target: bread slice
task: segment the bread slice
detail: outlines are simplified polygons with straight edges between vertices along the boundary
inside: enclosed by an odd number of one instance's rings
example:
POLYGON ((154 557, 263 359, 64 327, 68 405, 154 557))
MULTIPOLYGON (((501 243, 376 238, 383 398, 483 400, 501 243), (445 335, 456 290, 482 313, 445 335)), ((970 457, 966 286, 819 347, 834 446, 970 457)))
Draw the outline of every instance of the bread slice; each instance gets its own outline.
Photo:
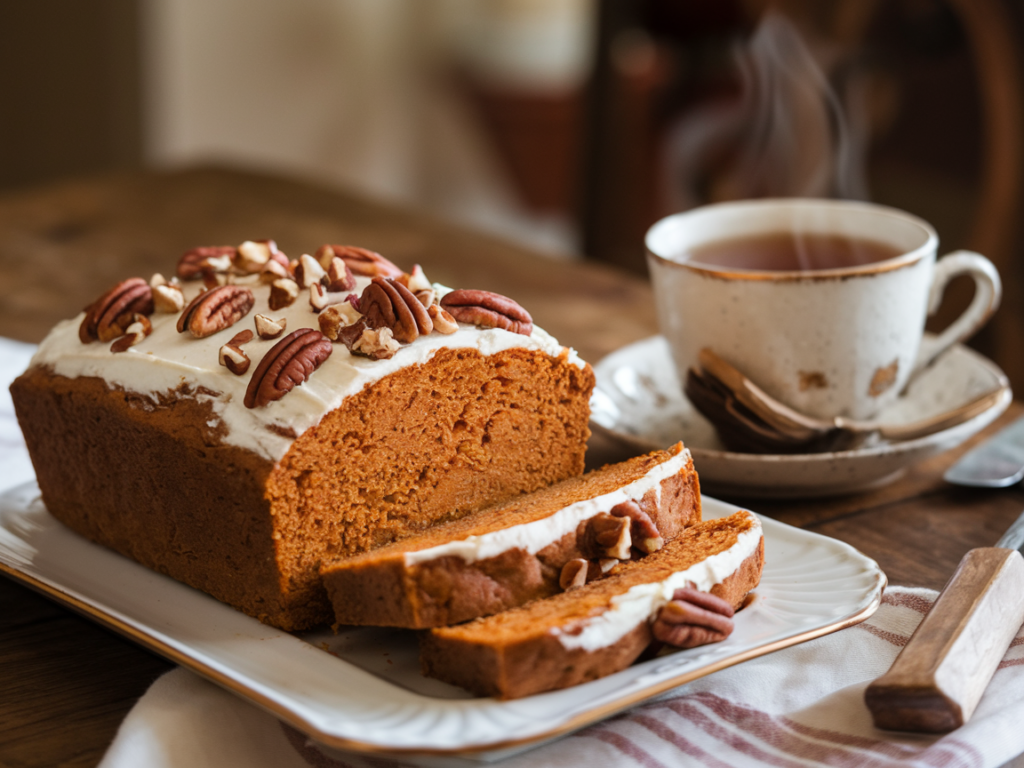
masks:
POLYGON ((642 559, 621 564, 607 577, 546 599, 459 626, 436 628, 421 635, 421 663, 424 674, 460 686, 478 695, 511 699, 590 681, 624 669, 635 661, 652 640, 650 625, 677 589, 692 584, 696 589, 718 595, 736 608, 759 582, 763 566, 763 540, 760 523, 752 513, 741 510, 730 517, 706 521, 692 527, 657 552, 642 559))
POLYGON ((339 624, 390 626, 417 628, 447 625, 498 612, 560 591, 559 576, 567 561, 594 554, 582 552, 588 521, 622 502, 633 499, 650 518, 666 541, 701 519, 699 484, 689 453, 679 443, 668 451, 659 451, 594 471, 446 524, 436 526, 402 541, 325 566, 321 573, 339 624))

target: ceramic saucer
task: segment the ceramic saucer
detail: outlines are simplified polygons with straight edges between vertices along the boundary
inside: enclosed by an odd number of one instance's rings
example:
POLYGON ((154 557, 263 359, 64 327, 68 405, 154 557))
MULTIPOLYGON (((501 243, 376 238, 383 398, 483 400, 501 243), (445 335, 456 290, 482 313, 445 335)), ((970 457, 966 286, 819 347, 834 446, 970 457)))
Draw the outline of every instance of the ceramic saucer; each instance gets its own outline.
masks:
POLYGON ((993 362, 962 345, 956 345, 919 375, 900 399, 880 414, 878 419, 893 423, 908 423, 950 410, 998 387, 1004 394, 992 407, 967 422, 919 439, 896 443, 878 443, 847 451, 789 455, 748 454, 726 451, 709 422, 685 399, 664 337, 653 336, 617 350, 595 365, 597 384, 592 400, 591 427, 633 450, 647 451, 665 447, 681 439, 691 451, 704 488, 713 492, 765 497, 808 497, 846 493, 892 482, 914 463, 957 446, 992 422, 1006 409, 1013 398, 1006 376, 993 362))

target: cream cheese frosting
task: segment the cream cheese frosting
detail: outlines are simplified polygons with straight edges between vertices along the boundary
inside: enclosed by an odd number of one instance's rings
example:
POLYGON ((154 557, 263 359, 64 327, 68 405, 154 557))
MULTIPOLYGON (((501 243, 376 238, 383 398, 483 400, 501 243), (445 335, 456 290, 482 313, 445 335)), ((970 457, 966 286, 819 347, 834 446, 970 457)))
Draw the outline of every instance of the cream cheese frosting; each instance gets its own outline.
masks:
MULTIPOLYGON (((563 348, 553 337, 535 326, 530 337, 496 328, 482 328, 460 323, 457 332, 447 335, 434 332, 402 346, 391 359, 375 360, 351 354, 343 344, 335 343, 330 357, 306 381, 279 400, 254 409, 246 408, 242 401, 252 372, 266 353, 281 339, 263 340, 256 336, 242 348, 252 362, 248 374, 237 376, 218 363, 218 350, 243 329, 254 329, 255 314, 287 319, 286 334, 302 328, 319 329, 318 320, 308 301, 308 291, 302 291, 291 306, 274 311, 269 308, 269 287, 254 279, 237 281, 252 288, 256 301, 250 313, 232 326, 201 340, 176 330, 179 313, 151 314, 152 334, 123 353, 110 352, 110 343, 94 342, 84 345, 77 335, 84 313, 58 324, 39 346, 31 365, 46 366, 65 378, 100 377, 109 385, 155 400, 186 387, 198 400, 210 404, 217 419, 209 425, 224 427, 224 442, 252 451, 274 462, 283 457, 295 439, 287 436, 289 429, 297 436, 319 423, 322 417, 369 384, 401 369, 428 362, 438 350, 448 348, 472 348, 487 356, 513 348, 540 351, 556 357, 565 354, 570 362, 582 368, 585 364, 571 348, 563 348)), ((186 304, 203 288, 200 280, 182 283, 186 304)), ((357 276, 354 293, 359 294, 371 279, 357 276)), ((439 297, 450 289, 434 285, 439 297)))
POLYGON ((692 585, 697 590, 707 592, 737 570, 741 564, 757 550, 762 537, 761 523, 754 514, 747 512, 754 525, 738 535, 736 543, 727 549, 672 575, 664 581, 637 585, 611 599, 611 608, 596 616, 575 622, 568 628, 555 627, 550 631, 566 649, 593 651, 612 645, 643 622, 653 620, 663 606, 670 602, 676 590, 692 585))
POLYGON ((468 563, 497 556, 514 548, 521 549, 532 555, 576 529, 579 523, 628 500, 640 500, 651 490, 655 490, 657 503, 660 503, 661 481, 678 474, 690 461, 690 452, 685 448, 664 462, 655 466, 644 476, 611 492, 566 506, 548 517, 420 550, 404 553, 405 566, 412 566, 446 556, 456 556, 468 563))

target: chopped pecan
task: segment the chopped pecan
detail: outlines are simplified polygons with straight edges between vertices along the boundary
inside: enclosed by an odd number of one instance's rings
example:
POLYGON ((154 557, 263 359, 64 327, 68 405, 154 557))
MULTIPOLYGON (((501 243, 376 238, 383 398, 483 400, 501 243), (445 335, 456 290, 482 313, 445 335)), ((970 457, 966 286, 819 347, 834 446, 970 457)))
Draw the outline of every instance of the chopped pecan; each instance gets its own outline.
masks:
POLYGON ((135 314, 148 315, 154 311, 152 290, 144 279, 135 277, 120 282, 87 308, 79 330, 79 337, 83 344, 98 340, 106 342, 124 335, 135 314))
POLYGON ((428 309, 436 303, 436 295, 433 288, 425 289, 414 291, 414 294, 421 304, 428 308, 428 309))
POLYGON ((327 270, 335 257, 334 248, 328 244, 324 244, 318 248, 314 254, 314 257, 323 269, 327 270))
POLYGON ((578 558, 569 561, 564 565, 561 571, 559 581, 559 586, 565 591, 582 586, 586 583, 590 564, 588 560, 582 558, 578 558))
POLYGON ((610 511, 611 516, 629 518, 631 522, 631 537, 634 546, 641 551, 648 554, 659 550, 664 544, 664 540, 650 516, 640 508, 639 504, 633 500, 628 500, 614 506, 610 511))
POLYGON ((657 640, 681 648, 690 648, 723 640, 730 635, 734 627, 732 606, 725 600, 709 593, 699 591, 691 587, 676 590, 671 601, 662 607, 652 626, 653 635, 657 640))
POLYGON ((326 285, 329 291, 333 292, 352 291, 356 286, 356 281, 353 273, 351 269, 345 261, 339 257, 333 257, 330 262, 327 268, 326 285))
POLYGON ((200 294, 189 304, 178 318, 177 329, 180 334, 188 330, 195 338, 204 338, 229 327, 246 315, 251 309, 254 303, 254 296, 248 288, 235 285, 224 285, 200 294))
POLYGON ((224 366, 232 373, 236 375, 243 375, 249 368, 251 360, 244 351, 237 344, 230 343, 220 346, 218 358, 220 365, 224 366))
POLYGON ((409 290, 415 294, 419 291, 431 289, 432 285, 426 277, 422 268, 419 264, 415 264, 411 273, 404 273, 395 279, 406 286, 409 290))
POLYGON ((227 285, 233 282, 232 276, 226 272, 216 271, 207 271, 202 273, 201 278, 205 288, 210 289, 222 286, 227 285))
POLYGON ((132 320, 125 330, 125 334, 115 340, 111 346, 110 351, 116 353, 126 352, 130 347, 139 343, 145 338, 152 333, 152 326, 150 320, 144 315, 136 313, 132 315, 132 320))
POLYGON ((603 526, 599 526, 596 535, 596 542, 604 548, 604 555, 608 558, 623 560, 630 559, 631 539, 630 522, 623 518, 612 518, 615 522, 613 523, 602 517, 603 526))
POLYGON ((277 252, 277 244, 272 240, 247 240, 238 246, 232 257, 232 263, 237 270, 244 274, 255 274, 261 272, 272 259, 273 254, 277 252))
POLYGON ((277 311, 291 305, 299 295, 299 286, 295 281, 289 278, 282 278, 274 281, 271 285, 271 289, 269 299, 269 308, 273 311, 277 311))
POLYGON ((271 261, 277 263, 286 269, 288 269, 290 265, 290 261, 286 254, 278 249, 276 243, 270 241, 273 245, 271 256, 271 261))
POLYGON ((433 323, 426 309, 405 286, 389 278, 375 277, 364 290, 359 300, 359 306, 371 328, 389 328, 397 342, 410 343, 422 335, 429 334, 433 328, 433 323))
POLYGON ((326 276, 326 272, 322 266, 311 256, 307 254, 303 254, 300 258, 294 273, 295 280, 303 288, 308 288, 312 285, 320 282, 326 276))
POLYGON ((257 333, 261 339, 267 340, 276 338, 282 334, 287 326, 287 318, 276 319, 260 314, 256 314, 254 318, 257 333))
POLYGON ((237 250, 234 246, 206 246, 192 249, 183 254, 177 266, 177 276, 182 279, 187 280, 200 278, 204 273, 220 271, 226 271, 237 250), (227 257, 226 267, 222 257, 227 257), (224 269, 219 268, 224 265, 224 269))
POLYGON ((184 295, 180 286, 172 283, 165 283, 156 285, 152 287, 152 294, 155 311, 168 314, 178 312, 184 307, 184 295))
POLYGON ((389 260, 378 253, 364 248, 346 245, 323 245, 317 252, 317 257, 321 264, 329 263, 328 256, 342 258, 355 275, 374 277, 388 277, 397 278, 403 274, 402 270, 389 260))
POLYGON ((239 347, 253 339, 254 335, 253 330, 245 329, 238 333, 227 342, 230 345, 239 347))
POLYGON ((333 341, 337 340, 341 329, 354 323, 360 318, 360 313, 347 301, 342 303, 330 305, 319 315, 318 322, 321 332, 333 341))
POLYGON ((629 559, 631 543, 630 522, 627 518, 615 517, 606 513, 600 513, 587 520, 582 522, 578 531, 578 545, 586 558, 615 558, 621 560, 629 559))
POLYGON ((454 333, 458 330, 458 324, 449 312, 436 304, 431 304, 428 308, 428 314, 432 321, 434 330, 446 335, 454 333))
POLYGON ((441 299, 440 304, 458 321, 472 324, 483 327, 494 327, 525 335, 531 335, 533 326, 530 314, 516 302, 509 298, 489 291, 460 289, 450 292, 441 299))
POLYGON ((266 353, 250 379, 244 399, 244 405, 248 408, 262 407, 281 398, 295 387, 303 383, 331 354, 332 344, 321 332, 308 328, 303 328, 295 331, 282 339, 266 353))
POLYGON ((366 318, 364 316, 351 325, 339 329, 337 333, 337 340, 343 343, 352 354, 368 357, 376 360, 392 358, 400 347, 389 328, 381 328, 377 329, 368 327, 366 318))
POLYGON ((260 282, 270 284, 279 279, 291 279, 292 276, 287 263, 283 264, 279 261, 271 259, 264 266, 260 273, 260 282))
POLYGON ((321 283, 317 282, 309 286, 309 304, 314 313, 319 313, 329 305, 329 295, 325 287, 321 283))

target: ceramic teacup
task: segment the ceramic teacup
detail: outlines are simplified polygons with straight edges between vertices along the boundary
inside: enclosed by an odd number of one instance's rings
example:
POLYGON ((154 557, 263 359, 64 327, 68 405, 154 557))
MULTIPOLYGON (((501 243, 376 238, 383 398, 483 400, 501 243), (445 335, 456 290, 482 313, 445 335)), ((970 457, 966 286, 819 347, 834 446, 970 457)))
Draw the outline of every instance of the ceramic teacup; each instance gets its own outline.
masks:
POLYGON ((1002 292, 999 276, 991 262, 979 254, 959 251, 936 261, 938 238, 933 228, 921 219, 896 209, 859 202, 812 199, 770 199, 716 204, 670 216, 656 223, 647 233, 646 246, 661 332, 668 339, 680 377, 697 364, 698 352, 707 346, 776 398, 808 416, 868 419, 896 399, 912 375, 954 344, 969 337, 983 325, 997 307, 1002 292), (785 236, 796 242, 834 243, 842 239, 871 246, 866 263, 839 255, 824 264, 789 262, 772 254, 772 243, 785 236), (937 337, 923 337, 926 316, 938 308, 948 281, 963 273, 973 278, 977 289, 969 307, 937 337))

